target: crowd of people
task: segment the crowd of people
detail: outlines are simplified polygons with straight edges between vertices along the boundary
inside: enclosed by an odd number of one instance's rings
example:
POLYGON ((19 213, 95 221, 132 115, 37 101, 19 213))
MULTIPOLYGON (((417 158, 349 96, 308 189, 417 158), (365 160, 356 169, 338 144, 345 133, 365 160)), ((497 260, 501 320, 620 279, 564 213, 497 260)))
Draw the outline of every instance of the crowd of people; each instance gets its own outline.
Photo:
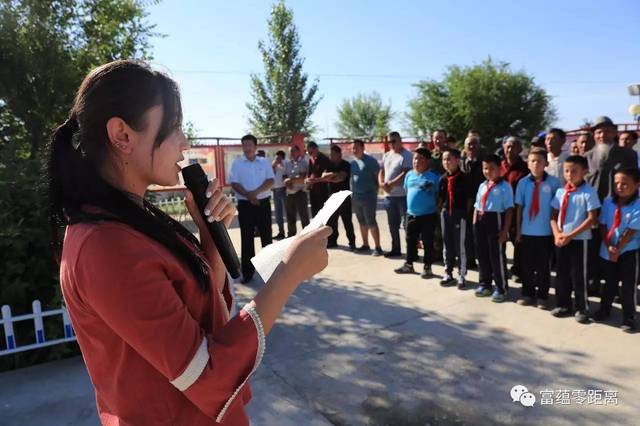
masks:
POLYGON ((430 265, 442 259, 446 272, 439 284, 466 289, 468 269, 479 269, 479 282, 474 295, 500 303, 506 299, 509 278, 523 283, 518 304, 548 309, 557 317, 574 316, 579 323, 605 320, 610 316, 614 299, 619 298, 622 308, 622 330, 636 332, 635 314, 640 263, 640 177, 638 157, 633 147, 639 141, 636 131, 618 132, 617 126, 607 117, 599 117, 568 146, 566 133, 561 128, 552 128, 532 139, 525 157, 523 140, 514 136, 505 137, 496 153, 483 152, 479 132, 470 129, 460 150, 444 129, 434 131, 430 143, 422 143, 412 153, 404 148, 400 134, 392 131, 388 136, 390 150, 384 154, 381 163, 365 152, 365 142, 355 139, 352 144, 353 160, 344 161, 340 145, 331 145, 329 158, 312 141, 307 144, 307 155, 296 145, 290 145, 288 154, 279 150, 272 161, 256 154, 257 139, 250 134, 242 138, 243 156, 233 163, 230 175, 231 185, 236 194, 242 239, 241 251, 243 283, 253 278, 254 235, 260 235, 263 247, 272 241, 270 199, 273 195, 279 239, 295 235, 297 219, 306 227, 311 216, 315 216, 332 193, 347 189, 353 192, 328 223, 334 230, 328 241, 328 248, 338 247, 338 221, 342 220, 350 251, 395 259, 402 256, 400 226, 405 228, 406 252, 403 264, 394 271, 399 274, 415 274, 414 263, 419 260, 418 251, 423 250, 421 278, 435 278, 430 265), (391 242, 390 251, 383 252, 376 216, 378 193, 383 190, 391 242), (552 307, 549 298, 552 269, 556 272, 554 281, 556 302, 552 307), (506 242, 513 244, 513 266, 507 269, 506 242), (358 247, 351 214, 357 217, 362 242, 358 247), (588 296, 600 296, 601 302, 597 311, 590 308, 588 296))

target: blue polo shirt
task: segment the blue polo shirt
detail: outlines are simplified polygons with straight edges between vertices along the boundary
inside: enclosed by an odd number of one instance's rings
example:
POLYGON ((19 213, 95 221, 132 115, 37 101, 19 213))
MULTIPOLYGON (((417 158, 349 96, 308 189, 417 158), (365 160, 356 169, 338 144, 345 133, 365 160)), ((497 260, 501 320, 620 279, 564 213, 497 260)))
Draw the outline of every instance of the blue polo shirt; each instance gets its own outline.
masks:
MULTIPOLYGON (((566 212, 566 216, 564 222, 564 227, 560 227, 560 217, 559 213, 557 224, 563 234, 569 233, 580 226, 587 218, 589 212, 597 209, 601 207, 597 192, 592 186, 585 182, 570 195, 566 212)), ((555 195, 551 202, 552 208, 559 211, 562 200, 566 189, 562 187, 557 190, 555 195)), ((575 237, 576 240, 590 240, 592 237, 591 230, 587 229, 575 237)))
POLYGON ((482 211, 482 198, 487 191, 489 183, 486 179, 480 186, 477 193, 474 208, 479 212, 496 212, 501 213, 514 206, 513 201, 513 192, 511 186, 506 180, 502 179, 491 191, 488 196, 484 211, 482 211))
POLYGON ((522 215, 521 234, 529 236, 548 236, 552 235, 551 224, 550 226, 551 208, 550 203, 556 192, 561 186, 559 179, 549 174, 545 173, 542 181, 539 187, 539 212, 531 221, 529 213, 532 202, 535 185, 535 179, 531 174, 519 181, 517 185, 515 197, 515 204, 522 207, 522 215))
POLYGON ((363 160, 354 157, 351 163, 351 189, 354 197, 362 198, 369 197, 376 197, 378 189, 377 181, 377 177, 380 167, 376 159, 364 153, 363 160))
POLYGON ((404 188, 407 194, 407 214, 414 216, 419 216, 436 213, 436 202, 438 191, 439 176, 428 170, 419 175, 415 170, 411 170, 405 175, 404 182, 404 188))
MULTIPOLYGON (((640 199, 636 199, 632 203, 622 207, 621 212, 621 221, 619 226, 614 233, 610 241, 612 245, 616 245, 626 230, 629 229, 636 231, 634 235, 622 249, 620 254, 640 248, 640 199)), ((611 196, 604 200, 600 216, 600 223, 606 226, 607 233, 613 225, 616 206, 611 196)), ((600 248, 600 257, 606 260, 610 260, 607 248, 603 242, 600 248)))

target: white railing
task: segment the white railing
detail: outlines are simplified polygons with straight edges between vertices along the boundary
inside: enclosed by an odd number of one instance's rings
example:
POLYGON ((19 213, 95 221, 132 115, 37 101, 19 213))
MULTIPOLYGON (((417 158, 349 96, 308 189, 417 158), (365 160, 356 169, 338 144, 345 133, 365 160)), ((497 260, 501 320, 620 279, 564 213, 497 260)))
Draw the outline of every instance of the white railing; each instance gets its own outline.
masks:
POLYGON ((5 338, 6 348, 0 350, 0 356, 26 351, 38 348, 45 347, 76 340, 72 327, 68 313, 65 307, 42 312, 40 301, 36 300, 32 302, 33 313, 24 315, 12 316, 10 307, 4 304, 1 309, 2 318, 0 322, 3 325, 5 338), (13 327, 13 323, 27 320, 33 320, 34 324, 36 343, 21 346, 17 346, 13 327), (44 333, 43 318, 55 315, 62 315, 64 334, 64 338, 60 338, 47 341, 44 333))

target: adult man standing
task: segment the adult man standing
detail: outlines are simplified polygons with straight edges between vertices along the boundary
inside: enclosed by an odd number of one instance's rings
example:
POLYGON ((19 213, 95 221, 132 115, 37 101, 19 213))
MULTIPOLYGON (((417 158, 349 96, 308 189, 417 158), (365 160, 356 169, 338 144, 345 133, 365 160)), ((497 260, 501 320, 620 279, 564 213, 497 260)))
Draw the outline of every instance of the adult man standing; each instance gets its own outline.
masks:
POLYGON ((442 129, 438 129, 432 134, 433 149, 431 152, 430 170, 436 174, 441 175, 445 173, 444 168, 442 164, 442 154, 445 149, 448 148, 448 136, 446 130, 442 129))
POLYGON ((289 150, 290 154, 290 160, 287 164, 284 177, 284 182, 287 189, 286 206, 286 210, 288 233, 288 238, 297 234, 296 220, 298 215, 304 228, 309 222, 308 200, 305 181, 308 175, 308 163, 300 149, 297 145, 291 145, 289 150))
MULTIPOLYGON (((518 182, 524 177, 530 173, 526 162, 521 158, 520 154, 522 151, 522 143, 520 139, 514 136, 508 136, 505 140, 502 146, 504 154, 504 158, 501 165, 501 175, 510 185, 514 194, 515 194, 518 182)), ((520 252, 519 245, 515 240, 516 232, 516 221, 512 221, 511 231, 509 233, 510 240, 514 247, 514 264, 511 268, 511 273, 520 277, 519 267, 520 263, 520 252)))
POLYGON ((391 251, 386 253, 384 257, 399 257, 403 254, 401 252, 400 235, 399 231, 401 224, 406 223, 406 193, 403 187, 404 177, 407 172, 412 169, 412 154, 403 147, 401 137, 399 133, 394 131, 389 134, 389 138, 391 150, 385 153, 383 157, 383 165, 378 175, 378 183, 384 190, 386 194, 385 201, 385 207, 388 218, 388 222, 392 243, 391 251))
POLYGON ((353 208, 359 223, 363 244, 360 248, 356 249, 357 252, 368 253, 372 250, 369 245, 368 236, 370 232, 375 244, 374 256, 380 256, 384 254, 380 245, 380 239, 379 230, 376 219, 378 184, 377 178, 380 167, 378 163, 375 159, 364 152, 364 141, 357 139, 353 141, 352 147, 354 158, 351 163, 351 183, 353 203, 353 208))
POLYGON ((590 170, 587 180, 597 191, 601 201, 615 193, 613 176, 617 170, 638 167, 637 153, 633 149, 626 147, 622 147, 616 144, 617 127, 609 117, 602 116, 595 119, 592 129, 596 145, 586 156, 589 163, 590 170))
POLYGON ((230 181, 238 202, 237 206, 239 223, 241 232, 241 249, 242 283, 247 283, 252 279, 255 269, 250 260, 255 255, 254 236, 254 229, 258 229, 260 236, 262 247, 272 243, 270 196, 270 189, 274 182, 274 176, 272 168, 268 161, 256 155, 257 138, 250 134, 242 137, 241 142, 244 155, 233 162, 230 173, 230 181))
POLYGON ((578 147, 579 155, 586 157, 588 152, 594 147, 595 143, 593 136, 590 131, 583 131, 577 135, 576 144, 578 147))
POLYGON ((553 128, 547 131, 545 139, 545 145, 548 152, 547 157, 548 164, 545 169, 546 173, 559 179, 562 186, 565 184, 563 169, 564 160, 568 157, 568 153, 563 151, 563 147, 566 141, 566 134, 561 128, 553 128))
MULTIPOLYGON (((327 169, 323 176, 329 184, 329 190, 330 194, 350 189, 349 183, 350 179, 351 167, 349 163, 342 158, 342 151, 339 145, 333 144, 330 149, 330 155, 331 163, 327 169)), ((352 219, 352 206, 351 197, 347 197, 336 212, 329 219, 328 224, 333 229, 333 233, 328 239, 327 248, 334 248, 338 246, 337 242, 339 234, 338 227, 338 217, 341 218, 347 236, 349 248, 353 251, 356 247, 354 229, 352 219)))
POLYGON ((312 218, 314 217, 324 205, 328 198, 329 194, 328 183, 322 176, 329 166, 330 162, 329 158, 319 150, 318 145, 314 142, 307 143, 307 151, 309 155, 309 172, 306 182, 309 188, 309 193, 310 197, 312 218))
MULTIPOLYGON (((462 155, 460 168, 468 177, 471 188, 472 200, 475 196, 480 186, 485 180, 482 169, 482 162, 483 154, 480 148, 480 136, 476 133, 469 132, 469 134, 465 140, 465 145, 462 155)), ((475 269, 477 268, 474 238, 473 215, 472 210, 467 218, 467 237, 465 240, 467 259, 467 269, 475 269)))
POLYGON ((273 198, 275 210, 276 221, 278 228, 278 233, 273 239, 279 240, 285 238, 284 225, 284 215, 286 208, 286 188, 284 182, 284 176, 286 165, 285 152, 281 150, 277 151, 274 159, 272 163, 272 168, 274 173, 273 198))
MULTIPOLYGON (((616 142, 617 127, 609 117, 602 116, 595 119, 592 129, 595 141, 595 146, 585 154, 589 165, 589 173, 585 179, 596 189, 601 204, 608 197, 615 194, 614 185, 614 176, 616 171, 621 169, 634 168, 638 166, 638 155, 633 149, 619 146, 616 142)), ((589 295, 596 295, 599 290, 601 281, 603 277, 600 258, 597 251, 602 241, 600 232, 595 227, 590 242, 589 280, 588 289, 589 295)))

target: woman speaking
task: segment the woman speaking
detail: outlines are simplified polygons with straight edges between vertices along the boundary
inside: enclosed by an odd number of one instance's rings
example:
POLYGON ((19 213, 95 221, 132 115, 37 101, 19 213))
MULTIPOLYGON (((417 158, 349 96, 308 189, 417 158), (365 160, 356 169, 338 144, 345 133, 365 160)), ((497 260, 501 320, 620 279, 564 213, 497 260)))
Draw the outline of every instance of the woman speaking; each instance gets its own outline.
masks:
POLYGON ((248 425, 244 407, 251 395, 247 381, 261 362, 266 337, 289 296, 301 282, 327 267, 326 241, 332 230, 327 226, 298 238, 264 288, 235 316, 230 319, 231 293, 224 265, 204 221, 221 221, 228 227, 236 209, 213 180, 208 187, 205 217, 201 215, 191 193, 186 193, 185 205, 200 231, 200 241, 176 221, 142 198, 149 185, 177 185, 183 151, 189 147, 183 131, 180 98, 176 82, 142 62, 116 61, 93 70, 82 82, 67 120, 55 130, 50 144, 48 169, 50 213, 54 250, 60 265, 60 279, 64 297, 95 392, 100 421, 105 425, 248 425))

